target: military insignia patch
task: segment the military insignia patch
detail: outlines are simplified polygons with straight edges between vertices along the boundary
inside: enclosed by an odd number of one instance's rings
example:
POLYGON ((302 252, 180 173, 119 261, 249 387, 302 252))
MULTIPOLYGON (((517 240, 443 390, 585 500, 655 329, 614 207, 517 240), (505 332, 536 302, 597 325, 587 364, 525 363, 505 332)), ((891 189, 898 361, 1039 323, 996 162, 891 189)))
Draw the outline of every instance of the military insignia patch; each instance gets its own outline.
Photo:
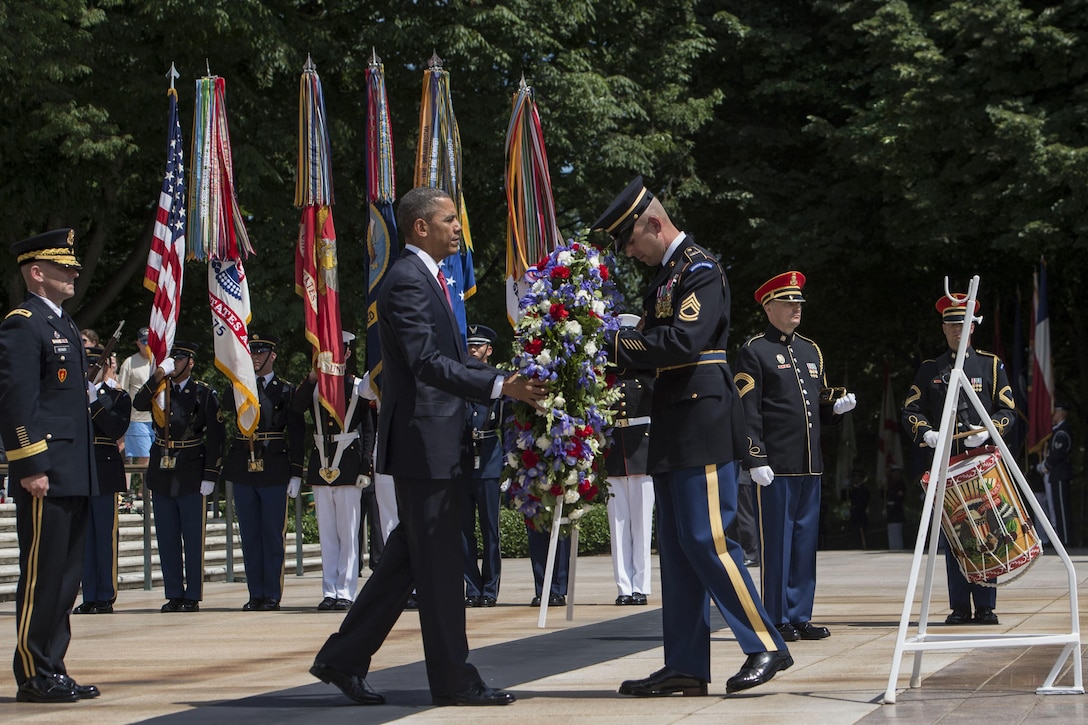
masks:
POLYGON ((808 362, 807 365, 808 370, 811 377, 815 378, 819 377, 819 372, 816 363, 808 362))
POLYGON ((28 318, 32 317, 32 311, 21 308, 13 308, 5 317, 5 319, 14 315, 22 316, 28 318))
POLYGON ((57 372, 57 378, 60 383, 65 383, 67 376, 67 368, 60 368, 57 372))
POLYGON ((780 354, 776 354, 776 359, 779 364, 783 364, 785 363, 785 359, 784 355, 780 354))
POLYGON ((678 319, 684 322, 694 322, 698 320, 701 305, 694 292, 692 292, 682 302, 679 310, 678 319))
POLYGON ((976 393, 981 393, 983 389, 983 379, 980 377, 972 377, 971 380, 972 387, 976 393))
POLYGON ((672 277, 663 285, 657 289, 655 311, 656 317, 660 319, 665 318, 671 318, 673 314, 672 295, 679 276, 672 277))

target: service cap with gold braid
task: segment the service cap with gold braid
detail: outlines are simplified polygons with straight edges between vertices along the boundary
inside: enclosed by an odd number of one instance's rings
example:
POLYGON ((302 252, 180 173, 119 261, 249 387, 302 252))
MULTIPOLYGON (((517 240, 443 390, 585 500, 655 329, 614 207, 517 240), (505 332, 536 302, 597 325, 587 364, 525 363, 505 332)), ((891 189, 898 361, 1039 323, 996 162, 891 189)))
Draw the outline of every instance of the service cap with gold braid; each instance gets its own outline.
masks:
MULTIPOLYGON (((966 313, 966 309, 967 295, 962 293, 952 293, 954 300, 945 294, 935 302, 935 308, 942 317, 942 322, 947 323, 957 323, 963 321, 966 313)), ((975 316, 979 311, 981 306, 978 300, 975 300, 974 309, 975 316)))
POLYGON ((788 271, 772 278, 759 287, 754 294, 755 299, 761 306, 772 300, 780 300, 788 302, 806 302, 801 291, 806 281, 805 275, 798 271, 788 271))
POLYGON ((250 350, 251 354, 263 353, 275 350, 280 341, 279 337, 272 335, 266 335, 258 333, 251 333, 248 338, 250 350))
POLYGON ((170 356, 174 358, 188 357, 190 358, 195 357, 200 348, 198 343, 191 342, 175 341, 171 349, 170 356))
POLYGON ((10 245, 10 252, 15 255, 19 266, 37 261, 44 261, 51 262, 61 267, 79 270, 81 266, 74 254, 74 230, 68 228, 51 231, 36 235, 10 245))
POLYGON ((613 238, 616 253, 620 254, 629 240, 635 224, 654 198, 653 194, 644 186, 642 175, 635 177, 621 193, 614 200, 592 227, 592 231, 604 231, 613 238))

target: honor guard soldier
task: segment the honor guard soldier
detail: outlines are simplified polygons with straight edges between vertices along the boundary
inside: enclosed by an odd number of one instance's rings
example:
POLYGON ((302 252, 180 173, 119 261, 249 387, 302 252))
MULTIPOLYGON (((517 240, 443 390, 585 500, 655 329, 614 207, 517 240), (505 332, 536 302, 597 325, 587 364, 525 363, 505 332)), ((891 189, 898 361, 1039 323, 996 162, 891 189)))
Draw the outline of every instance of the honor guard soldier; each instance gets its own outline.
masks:
MULTIPOLYGON (((466 504, 463 510, 463 533, 465 593, 465 605, 471 607, 494 607, 497 602, 501 569, 501 561, 499 539, 500 477, 503 466, 502 446, 497 433, 502 419, 503 401, 502 397, 482 403, 470 402, 473 466, 466 504), (477 551, 475 530, 478 512, 483 550, 477 551), (478 555, 483 565, 478 565, 478 555)), ((488 365, 496 336, 495 330, 483 325, 467 325, 467 344, 469 355, 488 365)))
POLYGON ((81 267, 74 255, 74 232, 68 228, 33 236, 11 246, 28 293, 24 302, 9 312, 0 325, 0 430, 9 466, 9 491, 16 505, 16 527, 19 546, 19 573, 15 609, 17 636, 13 666, 19 702, 68 702, 100 695, 96 686, 78 684, 67 675, 64 659, 71 637, 69 616, 79 588, 90 497, 98 493, 90 410, 96 406, 94 387, 86 381, 87 363, 76 322, 59 305, 74 295, 74 281, 81 267))
POLYGON ((816 553, 818 541, 823 464, 820 443, 821 424, 830 424, 856 406, 855 396, 840 388, 833 391, 827 387, 823 354, 815 342, 796 333, 801 320, 805 275, 792 270, 768 280, 755 293, 756 302, 761 305, 769 321, 766 330, 745 342, 737 356, 735 380, 746 417, 748 433, 747 462, 753 482, 758 483, 757 504, 761 535, 761 590, 763 605, 785 641, 824 639, 830 635, 828 628, 811 624, 816 582, 816 553))
POLYGON ((1070 456, 1073 447, 1072 428, 1067 418, 1069 406, 1064 403, 1056 403, 1052 416, 1052 432, 1047 442, 1044 460, 1037 465, 1037 471, 1043 474, 1049 512, 1056 533, 1063 544, 1070 545, 1070 527, 1069 514, 1072 509, 1070 487, 1073 474, 1070 456))
MULTIPOLYGON (((303 464, 305 424, 303 415, 290 407, 295 387, 276 376, 273 369, 279 337, 251 333, 248 339, 255 375, 260 408, 258 427, 251 438, 237 433, 224 461, 222 478, 231 483, 239 526, 249 599, 242 607, 245 611, 279 611, 283 585, 288 489, 292 482, 296 489, 300 486, 303 464)), ((233 389, 225 392, 222 408, 234 413, 236 404, 233 389)))
MULTIPOLYGON (((307 480, 313 490, 321 549, 323 599, 318 605, 318 610, 347 610, 354 601, 359 575, 359 540, 361 505, 361 489, 371 485, 371 471, 363 454, 364 444, 360 439, 365 421, 370 419, 368 402, 362 397, 363 381, 349 373, 343 376, 346 406, 343 428, 320 402, 317 371, 312 369, 307 379, 300 384, 292 404, 296 412, 301 413, 309 408, 315 425, 314 446, 310 458, 307 480)), ((345 347, 345 363, 351 355, 350 343, 355 339, 354 334, 344 331, 342 335, 345 347)), ((298 496, 298 489, 293 485, 288 492, 293 497, 298 496)))
MULTIPOLYGON (((904 404, 902 419, 907 432, 918 446, 935 448, 951 371, 954 366, 965 318, 967 295, 954 293, 955 300, 943 295, 934 305, 942 320, 942 328, 948 348, 936 358, 924 360, 918 370, 904 404)), ((963 366, 963 371, 990 417, 997 430, 1004 438, 1013 427, 1015 403, 1003 362, 996 355, 972 348, 970 338, 974 331, 980 304, 976 299, 963 366)), ((996 604, 996 579, 988 581, 989 586, 969 583, 962 573, 942 530, 941 541, 944 546, 951 613, 946 619, 946 624, 961 624, 970 623, 995 625, 1000 622, 994 611, 996 604)), ((956 407, 956 433, 977 431, 963 438, 953 438, 951 455, 956 456, 983 445, 989 437, 989 431, 981 425, 981 418, 962 393, 956 407)))
MULTIPOLYGON (((77 614, 99 614, 112 613, 117 594, 118 526, 118 495, 128 490, 123 457, 118 445, 129 425, 132 405, 130 397, 113 378, 105 378, 96 384, 97 405, 92 404, 92 417, 97 476, 99 484, 99 494, 90 498, 82 583, 83 603, 72 611, 77 614)), ((87 359, 92 371, 101 364, 103 371, 110 361, 102 359, 103 348, 95 346, 86 349, 87 359)))
POLYGON ((162 612, 197 612, 202 598, 204 545, 207 510, 206 500, 220 474, 225 431, 217 393, 205 383, 190 378, 199 346, 195 343, 175 341, 170 356, 161 363, 135 397, 133 408, 153 412, 155 435, 147 477, 148 488, 151 492, 158 547, 167 602, 160 608, 162 612))
POLYGON ((659 202, 637 176, 592 226, 611 235, 617 251, 657 269, 643 300, 643 329, 624 329, 605 333, 609 362, 620 367, 657 370, 651 410, 652 420, 647 465, 654 478, 661 566, 665 667, 646 678, 622 683, 620 694, 656 696, 680 692, 686 695, 705 695, 710 677, 709 598, 714 600, 748 659, 725 686, 730 693, 758 686, 794 664, 788 649, 764 610, 744 563, 742 547, 724 536, 736 512, 739 460, 745 451, 744 418, 726 356, 729 329, 730 293, 724 271, 714 256, 675 226, 659 202))
MULTIPOLYGON (((621 389, 621 397, 613 423, 612 444, 606 453, 609 493, 607 508, 614 575, 618 591, 616 605, 646 605, 651 588, 651 546, 654 499, 653 478, 648 473, 647 464, 654 372, 623 369, 617 371, 616 383, 621 389)), ((621 328, 635 329, 639 321, 637 315, 623 314, 619 316, 621 328)))

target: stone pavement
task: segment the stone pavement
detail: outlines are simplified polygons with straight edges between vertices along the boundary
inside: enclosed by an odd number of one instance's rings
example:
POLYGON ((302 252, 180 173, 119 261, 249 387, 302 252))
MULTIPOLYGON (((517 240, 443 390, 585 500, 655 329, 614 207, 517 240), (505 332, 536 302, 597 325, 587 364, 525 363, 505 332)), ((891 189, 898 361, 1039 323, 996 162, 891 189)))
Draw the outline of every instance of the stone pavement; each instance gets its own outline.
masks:
MULTIPOLYGON (((15 703, 15 684, 6 660, 0 675, 0 721, 7 723, 232 723, 425 723, 474 721, 528 725, 566 719, 597 723, 757 722, 761 723, 951 723, 988 720, 1002 724, 1087 721, 1088 701, 1083 695, 1035 695, 1058 655, 1058 647, 1013 648, 928 652, 923 657, 921 688, 906 689, 914 655, 908 655, 901 670, 897 704, 882 705, 911 558, 909 552, 821 551, 815 622, 831 627, 831 639, 791 644, 796 665, 759 688, 725 698, 725 681, 741 666, 743 656, 718 613, 713 613, 713 679, 708 697, 641 699, 619 696, 615 690, 623 679, 644 676, 662 666, 662 653, 657 570, 649 607, 617 607, 609 557, 584 557, 578 560, 574 620, 566 621, 564 609, 550 608, 546 629, 537 629, 537 611, 527 606, 533 592, 529 561, 505 560, 498 608, 466 610, 472 661, 489 684, 511 690, 519 699, 513 706, 493 708, 437 708, 430 705, 416 613, 405 612, 375 660, 368 681, 387 696, 387 706, 360 707, 306 673, 315 651, 340 622, 343 613, 315 611, 320 595, 320 575, 288 576, 282 612, 241 612, 247 595, 244 583, 208 583, 199 614, 161 614, 162 591, 123 591, 113 615, 73 616, 73 642, 67 657, 69 672, 78 682, 98 684, 104 694, 96 700, 53 706, 15 703)), ((1058 559, 1049 552, 1028 574, 998 591, 999 624, 986 632, 1058 632, 1068 627, 1068 607, 1063 594, 1065 575, 1058 559)), ((14 649, 14 602, 0 603, 0 653, 14 649)), ((938 562, 932 621, 941 623, 946 613, 942 562, 938 562)), ((1081 586, 1088 571, 1088 550, 1073 554, 1081 586)), ((1068 670, 1058 684, 1072 684, 1068 670)))

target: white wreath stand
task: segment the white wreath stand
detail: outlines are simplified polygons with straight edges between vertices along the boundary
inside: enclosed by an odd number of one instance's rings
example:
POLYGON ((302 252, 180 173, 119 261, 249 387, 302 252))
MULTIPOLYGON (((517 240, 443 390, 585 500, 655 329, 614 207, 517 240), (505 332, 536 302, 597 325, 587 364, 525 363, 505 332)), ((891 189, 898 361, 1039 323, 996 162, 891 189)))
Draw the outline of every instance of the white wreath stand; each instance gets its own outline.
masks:
MULTIPOLYGON (((556 503, 556 507, 550 537, 548 556, 540 601, 540 609, 538 619, 538 628, 546 628, 546 623, 551 583, 555 574, 555 562, 559 539, 560 528, 562 524, 570 523, 569 519, 562 516, 563 508, 563 501, 560 497, 556 503)), ((575 523, 571 528, 571 549, 568 576, 568 591, 566 599, 566 621, 573 621, 573 615, 578 544, 578 527, 575 523)))
MULTIPOLYGON (((1084 694, 1080 645, 1077 579, 1071 560, 1007 446, 1002 439, 963 370, 963 361, 970 335, 970 326, 977 319, 973 315, 979 280, 977 275, 971 279, 966 307, 971 312, 965 316, 954 368, 950 377, 920 521, 930 521, 928 555, 917 635, 908 636, 912 605, 916 591, 926 538, 924 528, 920 525, 903 606, 888 684, 883 700, 887 704, 895 703, 897 682, 904 653, 915 652, 914 665, 910 681, 910 688, 919 687, 923 651, 974 648, 1023 647, 1046 645, 1062 645, 1061 653, 1043 684, 1036 690, 1037 694, 1084 694), (927 623, 932 592, 939 529, 943 507, 935 506, 935 501, 943 501, 953 435, 958 395, 961 390, 965 393, 998 447, 1023 500, 1029 502, 1037 525, 1041 525, 1065 566, 1068 582, 1070 613, 1070 632, 1062 634, 927 634, 927 623), (1072 656, 1073 687, 1055 686, 1055 680, 1072 656)), ((950 296, 946 277, 945 292, 950 296)))

